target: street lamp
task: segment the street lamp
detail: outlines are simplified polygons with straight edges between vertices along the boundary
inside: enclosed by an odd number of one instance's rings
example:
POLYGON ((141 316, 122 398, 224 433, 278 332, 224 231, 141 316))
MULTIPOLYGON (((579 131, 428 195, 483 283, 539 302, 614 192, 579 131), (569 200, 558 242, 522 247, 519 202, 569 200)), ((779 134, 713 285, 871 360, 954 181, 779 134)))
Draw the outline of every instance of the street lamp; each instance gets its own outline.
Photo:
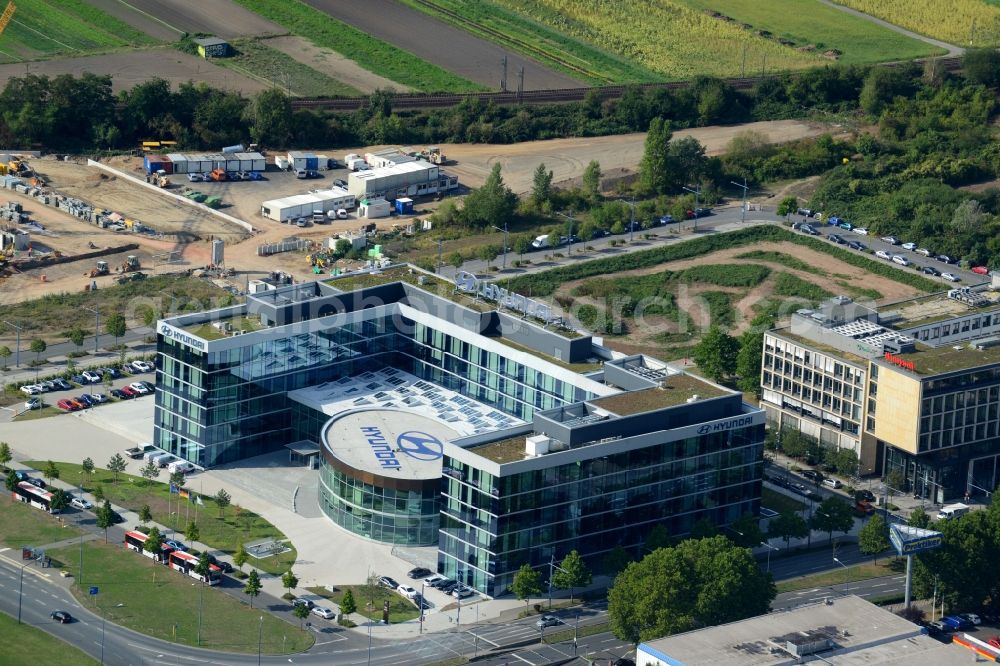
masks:
MULTIPOLYGON (((549 608, 551 611, 552 605, 552 583, 554 570, 558 569, 558 570, 571 575, 567 570, 554 563, 554 553, 550 558, 549 568, 550 566, 550 573, 548 582, 549 598, 549 608)), ((574 589, 572 585, 570 588, 571 594, 570 601, 572 602, 574 589)))
MULTIPOLYGON (((462 604, 461 603, 461 597, 459 592, 457 604, 456 622, 456 626, 460 628, 460 616, 462 604)), ((465 584, 462 579, 465 571, 457 568, 456 573, 457 579, 460 585, 458 589, 461 590, 465 584)))
POLYGON ((620 197, 619 201, 625 203, 631 207, 631 215, 629 229, 629 242, 631 243, 633 239, 635 223, 635 206, 634 195, 631 200, 621 199, 620 197))
POLYGON ((731 181, 731 185, 732 184, 743 189, 743 201, 741 215, 741 223, 745 223, 745 217, 747 206, 747 194, 748 186, 746 182, 746 178, 744 178, 743 184, 737 183, 735 181, 731 181))
POLYGON ((23 594, 23 577, 24 569, 32 562, 30 560, 20 567, 19 585, 18 608, 18 624, 21 624, 21 606, 23 594))
POLYGON ((15 329, 16 333, 16 339, 15 362, 15 367, 19 367, 20 336, 20 333, 22 329, 21 326, 12 323, 4 320, 0 320, 3 323, 15 329))
POLYGON ((95 308, 85 307, 87 306, 81 306, 82 309, 95 313, 95 356, 98 351, 99 327, 99 310, 95 308))
POLYGON ((842 562, 835 556, 832 560, 837 563, 845 569, 846 573, 846 589, 845 594, 850 595, 850 571, 849 567, 842 562))
POLYGON ((571 254, 572 240, 573 236, 573 232, 575 224, 575 218, 572 217, 572 209, 569 215, 556 211, 556 214, 566 219, 570 222, 569 231, 567 237, 568 245, 567 250, 567 254, 571 254))
POLYGON ((769 549, 767 553, 767 558, 766 571, 769 572, 770 554, 773 551, 779 551, 780 549, 779 547, 775 547, 770 544, 766 541, 761 541, 760 545, 766 546, 769 549))
POLYGON ((505 220, 503 229, 493 225, 493 228, 504 233, 503 250, 503 265, 502 270, 505 271, 506 267, 506 255, 508 251, 509 247, 508 240, 508 224, 505 220))
POLYGON ((696 198, 696 203, 694 213, 694 225, 693 230, 697 232, 697 222, 699 214, 700 202, 700 196, 702 189, 700 185, 696 189, 692 189, 685 186, 682 187, 682 189, 688 192, 695 194, 696 198))
POLYGON ((260 666, 261 662, 261 652, 262 636, 262 632, 263 614, 259 618, 258 646, 258 666, 260 666))

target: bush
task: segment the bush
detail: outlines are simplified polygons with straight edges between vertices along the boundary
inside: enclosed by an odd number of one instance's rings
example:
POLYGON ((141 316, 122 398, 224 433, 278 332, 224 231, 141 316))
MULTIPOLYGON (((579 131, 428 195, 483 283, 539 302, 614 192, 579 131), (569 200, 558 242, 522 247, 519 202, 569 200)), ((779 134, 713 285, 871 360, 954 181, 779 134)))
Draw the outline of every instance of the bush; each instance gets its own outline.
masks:
POLYGON ((338 621, 338 625, 347 628, 354 628, 358 625, 352 621, 346 618, 341 617, 338 621))

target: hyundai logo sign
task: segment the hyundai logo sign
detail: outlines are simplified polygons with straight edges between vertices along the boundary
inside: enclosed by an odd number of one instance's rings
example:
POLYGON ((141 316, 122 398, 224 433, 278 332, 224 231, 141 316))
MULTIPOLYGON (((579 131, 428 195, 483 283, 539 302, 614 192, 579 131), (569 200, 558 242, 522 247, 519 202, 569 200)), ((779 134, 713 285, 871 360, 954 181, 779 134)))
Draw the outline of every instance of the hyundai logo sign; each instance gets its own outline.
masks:
POLYGON ((169 324, 163 323, 160 327, 159 332, 164 338, 171 339, 200 350, 205 350, 205 342, 198 338, 187 334, 169 324))
POLYGON ((435 437, 429 434, 417 431, 408 431, 399 435, 396 441, 398 451, 403 453, 419 461, 433 461, 443 458, 443 443, 435 437))
POLYGON ((711 431, 712 427, 712 426, 711 426, 707 424, 701 426, 697 429, 698 434, 706 434, 711 431))

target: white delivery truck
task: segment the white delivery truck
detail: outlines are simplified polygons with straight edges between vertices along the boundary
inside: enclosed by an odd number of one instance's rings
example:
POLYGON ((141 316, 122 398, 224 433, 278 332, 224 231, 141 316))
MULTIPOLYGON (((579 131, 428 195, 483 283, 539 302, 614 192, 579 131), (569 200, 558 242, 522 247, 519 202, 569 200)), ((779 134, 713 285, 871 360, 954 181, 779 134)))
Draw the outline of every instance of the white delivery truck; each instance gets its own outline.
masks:
POLYGON ((959 517, 969 512, 972 509, 967 505, 960 503, 943 506, 937 515, 937 520, 947 520, 959 517))
POLYGON ((184 460, 175 460, 168 465, 167 469, 170 474, 179 473, 188 474, 196 470, 193 464, 184 460))
POLYGON ((540 235, 533 240, 531 245, 533 249, 544 249, 550 247, 549 239, 549 235, 540 235))

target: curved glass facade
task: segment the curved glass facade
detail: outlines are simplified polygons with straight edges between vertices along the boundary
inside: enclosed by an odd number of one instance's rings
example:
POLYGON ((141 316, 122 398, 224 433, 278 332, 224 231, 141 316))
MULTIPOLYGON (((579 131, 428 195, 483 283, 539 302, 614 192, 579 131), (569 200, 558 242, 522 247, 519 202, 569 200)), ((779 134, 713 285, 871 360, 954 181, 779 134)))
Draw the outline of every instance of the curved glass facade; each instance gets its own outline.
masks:
POLYGON ((434 545, 438 543, 440 481, 436 479, 426 481, 423 491, 410 491, 372 485, 343 472, 323 460, 320 472, 320 505, 325 514, 338 525, 357 535, 376 541, 400 545, 434 545))

